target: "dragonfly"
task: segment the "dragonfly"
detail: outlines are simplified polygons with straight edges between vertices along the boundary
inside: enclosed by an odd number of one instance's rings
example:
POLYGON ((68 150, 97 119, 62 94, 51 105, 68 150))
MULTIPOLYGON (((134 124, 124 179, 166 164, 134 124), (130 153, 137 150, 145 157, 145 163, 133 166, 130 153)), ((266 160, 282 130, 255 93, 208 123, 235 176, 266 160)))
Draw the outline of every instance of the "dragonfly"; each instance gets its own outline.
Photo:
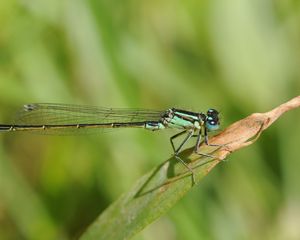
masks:
POLYGON ((180 131, 171 137, 170 141, 175 158, 186 167, 189 172, 191 172, 193 181, 195 183, 194 171, 184 160, 179 157, 179 153, 187 142, 193 137, 197 137, 196 143, 193 149, 197 154, 212 157, 211 155, 200 153, 199 150, 203 137, 206 145, 217 146, 208 143, 208 132, 218 130, 220 126, 219 113, 216 109, 209 108, 206 113, 200 112, 194 112, 176 108, 171 108, 162 111, 143 109, 133 109, 109 108, 79 105, 48 103, 32 103, 26 104, 17 112, 16 117, 12 124, 0 124, 0 132, 30 132, 46 134, 67 135, 72 134, 101 131, 102 132, 112 129, 129 128, 140 128, 152 131, 158 131, 166 129, 172 129, 180 131), (177 148, 175 147, 174 140, 185 134, 186 136, 177 148))

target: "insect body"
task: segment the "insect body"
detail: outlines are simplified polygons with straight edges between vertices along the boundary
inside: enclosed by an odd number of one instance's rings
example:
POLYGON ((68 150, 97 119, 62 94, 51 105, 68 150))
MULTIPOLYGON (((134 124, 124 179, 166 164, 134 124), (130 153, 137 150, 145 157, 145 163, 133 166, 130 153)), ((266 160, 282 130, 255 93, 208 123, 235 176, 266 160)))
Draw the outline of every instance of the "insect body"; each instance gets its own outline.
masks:
POLYGON ((103 131, 108 129, 125 128, 143 128, 149 130, 156 131, 166 129, 182 130, 170 138, 171 144, 174 152, 174 156, 192 172, 194 182, 194 176, 193 171, 178 155, 185 143, 192 137, 197 137, 195 148, 195 152, 198 152, 202 136, 204 137, 205 143, 209 145, 208 140, 208 132, 213 131, 218 129, 220 124, 218 111, 214 109, 209 109, 206 113, 198 112, 194 112, 173 108, 163 111, 148 110, 142 109, 119 109, 96 107, 75 105, 61 104, 36 103, 32 104, 27 104, 19 111, 13 124, 0 124, 0 132, 25 131, 49 134, 73 134, 85 132, 103 131), (183 134, 187 134, 185 138, 179 146, 175 148, 173 140, 183 134))

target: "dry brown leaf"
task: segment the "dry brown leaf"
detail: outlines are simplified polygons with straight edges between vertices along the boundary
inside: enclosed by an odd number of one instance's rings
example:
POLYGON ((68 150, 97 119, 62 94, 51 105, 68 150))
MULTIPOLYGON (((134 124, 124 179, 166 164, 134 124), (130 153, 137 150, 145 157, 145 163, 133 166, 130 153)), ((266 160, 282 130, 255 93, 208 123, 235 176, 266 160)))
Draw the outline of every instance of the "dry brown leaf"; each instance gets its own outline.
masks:
POLYGON ((268 112, 262 113, 255 113, 245 118, 234 123, 225 129, 224 131, 210 139, 210 143, 215 144, 226 144, 226 147, 223 147, 218 153, 218 157, 223 160, 228 154, 253 143, 260 136, 261 132, 268 128, 275 121, 284 113, 295 108, 300 107, 300 96, 298 96, 268 112))

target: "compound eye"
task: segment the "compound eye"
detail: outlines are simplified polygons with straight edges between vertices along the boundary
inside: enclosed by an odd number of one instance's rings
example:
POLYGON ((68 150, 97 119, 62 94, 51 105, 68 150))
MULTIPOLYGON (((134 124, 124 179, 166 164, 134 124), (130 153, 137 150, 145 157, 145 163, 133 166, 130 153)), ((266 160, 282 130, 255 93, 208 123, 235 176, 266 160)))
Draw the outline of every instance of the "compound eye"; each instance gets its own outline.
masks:
POLYGON ((214 118, 209 116, 206 118, 207 121, 213 125, 214 125, 214 118))
POLYGON ((209 116, 218 116, 219 112, 217 110, 213 109, 208 109, 207 114, 209 116))
POLYGON ((220 126, 219 122, 212 120, 211 121, 207 121, 206 124, 207 130, 209 131, 213 131, 218 130, 220 126))
POLYGON ((219 117, 218 116, 219 112, 217 110, 213 109, 209 109, 207 112, 206 122, 206 126, 208 130, 209 131, 213 131, 218 129, 220 125, 219 121, 219 117))

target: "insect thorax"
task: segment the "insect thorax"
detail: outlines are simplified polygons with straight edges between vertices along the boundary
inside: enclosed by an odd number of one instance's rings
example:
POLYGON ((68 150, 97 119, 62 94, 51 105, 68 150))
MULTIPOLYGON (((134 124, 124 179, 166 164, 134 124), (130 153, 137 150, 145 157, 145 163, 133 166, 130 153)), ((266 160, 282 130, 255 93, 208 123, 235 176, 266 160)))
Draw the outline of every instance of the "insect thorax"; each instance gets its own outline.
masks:
POLYGON ((161 121, 165 126, 170 128, 185 129, 199 129, 204 125, 206 117, 205 114, 201 113, 192 112, 184 110, 172 108, 173 109, 168 109, 162 117, 161 121))

